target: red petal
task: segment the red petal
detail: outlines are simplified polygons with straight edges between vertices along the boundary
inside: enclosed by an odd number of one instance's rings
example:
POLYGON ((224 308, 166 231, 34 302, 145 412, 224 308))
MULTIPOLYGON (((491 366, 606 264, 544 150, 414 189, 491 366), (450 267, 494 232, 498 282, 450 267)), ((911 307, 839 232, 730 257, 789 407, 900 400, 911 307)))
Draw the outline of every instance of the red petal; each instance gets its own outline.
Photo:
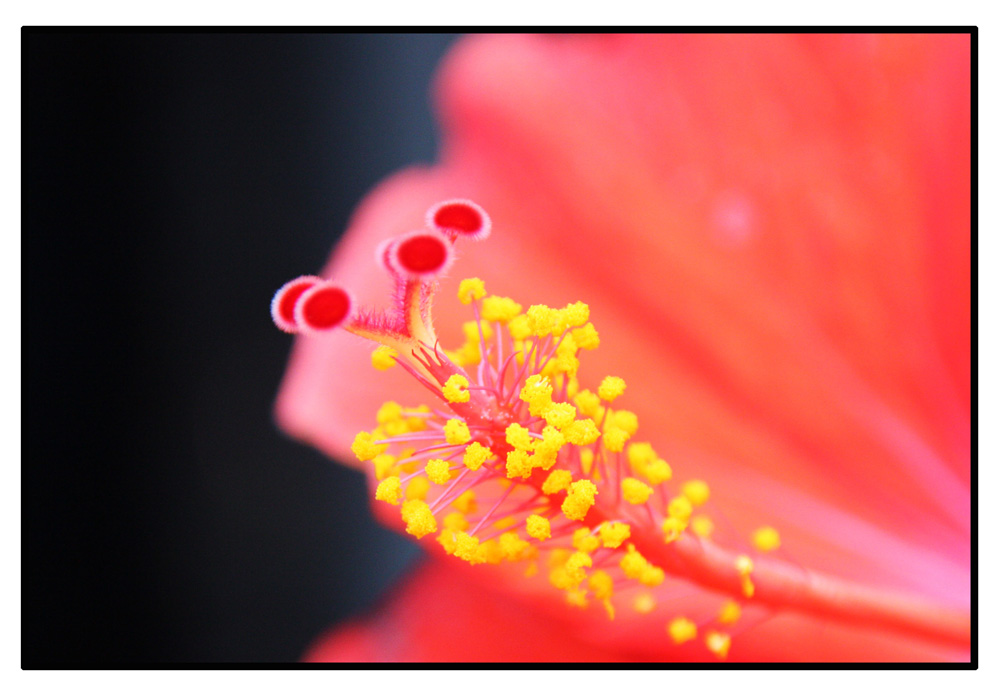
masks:
POLYGON ((704 460, 721 456, 776 476, 887 526, 905 527, 944 550, 967 538, 969 523, 969 121, 968 36, 725 36, 544 38, 493 35, 466 42, 448 64, 443 83, 447 163, 451 168, 487 173, 503 196, 480 201, 494 213, 497 230, 516 230, 532 241, 532 253, 571 269, 606 336, 601 368, 641 386, 631 396, 655 408, 637 408, 644 422, 704 460), (621 341, 628 331, 645 339, 621 341))

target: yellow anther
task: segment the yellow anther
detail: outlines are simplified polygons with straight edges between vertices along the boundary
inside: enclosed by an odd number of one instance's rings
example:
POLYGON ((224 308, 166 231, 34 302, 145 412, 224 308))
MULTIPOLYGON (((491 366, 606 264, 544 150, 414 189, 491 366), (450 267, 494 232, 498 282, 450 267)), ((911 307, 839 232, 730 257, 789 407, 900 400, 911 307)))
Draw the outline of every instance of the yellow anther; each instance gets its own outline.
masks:
POLYGON ((748 555, 740 555, 736 557, 734 564, 737 571, 741 576, 748 576, 753 570, 753 561, 748 555))
POLYGON ((753 543, 756 548, 763 552, 768 552, 777 549, 780 545, 780 537, 778 532, 775 528, 767 526, 757 529, 753 535, 753 543))
POLYGON ((375 439, 371 433, 365 432, 361 432, 356 435, 351 447, 352 452, 357 456, 360 461, 367 461, 371 460, 376 456, 385 452, 388 447, 388 444, 375 444, 375 439))
POLYGON ((532 514, 526 519, 526 530, 528 535, 540 541, 543 541, 551 537, 551 529, 549 520, 539 515, 532 514))
POLYGON ((449 463, 440 459, 430 459, 424 468, 430 480, 439 485, 447 483, 450 479, 449 463))
POLYGON ((520 477, 525 478, 531 476, 532 464, 529 454, 523 450, 516 449, 508 452, 506 460, 506 474, 508 478, 520 477))
POLYGON ((588 577, 588 587, 593 592, 596 599, 601 600, 609 599, 612 595, 614 585, 613 580, 609 574, 602 570, 596 570, 588 577))
POLYGON ((477 442, 473 442, 467 446, 463 458, 463 464, 469 469, 475 471, 479 469, 484 463, 494 457, 493 452, 488 448, 477 442))
POLYGON ((646 476, 646 469, 650 463, 656 459, 656 454, 649 442, 638 442, 628 445, 626 452, 627 459, 632 470, 639 475, 646 476))
POLYGON ((692 480, 685 483, 682 488, 682 493, 690 502, 694 506, 699 506, 705 504, 709 498, 710 492, 707 483, 701 480, 692 480))
POLYGON ((623 451, 627 440, 630 436, 627 431, 616 426, 611 426, 605 430, 602 440, 604 447, 610 452, 618 453, 623 451))
MULTIPOLYGON (((520 314, 509 321, 508 325, 508 331, 515 342, 522 342, 531 336, 531 330, 527 315, 520 314)), ((515 350, 522 350, 522 348, 515 346, 515 350)))
POLYGON ((486 294, 484 282, 478 278, 466 278, 460 282, 458 290, 458 298, 462 304, 469 305, 475 300, 482 299, 486 294))
POLYGON ((568 572, 564 566, 560 566, 552 569, 549 575, 549 582, 558 589, 568 590, 578 586, 585 576, 585 571, 578 571, 578 578, 568 572))
POLYGON ((469 381, 464 375, 452 374, 445 383, 442 389, 442 393, 446 400, 451 403, 467 403, 470 399, 472 394, 468 391, 469 381))
POLYGON ((591 418, 595 418, 598 416, 600 407, 600 397, 589 390, 585 389, 578 392, 573 400, 580 412, 582 414, 591 418))
POLYGON ((418 538, 437 531, 437 524, 429 506, 424 501, 416 500, 408 500, 403 503, 401 511, 403 521, 406 522, 406 532, 418 538))
POLYGON ((542 430, 542 442, 535 446, 537 447, 544 443, 552 447, 561 447, 566 444, 566 440, 564 436, 557 427, 550 425, 545 425, 542 430))
POLYGON ((456 530, 444 529, 436 538, 447 554, 452 555, 456 549, 456 543, 455 539, 456 535, 456 530))
POLYGON ((553 568, 549 577, 551 583, 559 589, 573 589, 579 586, 586 577, 585 567, 592 567, 592 561, 588 555, 581 552, 576 552, 567 557, 564 564, 553 568))
POLYGON ((380 482, 377 487, 375 496, 376 500, 387 502, 393 505, 398 505, 400 496, 402 495, 401 483, 399 477, 395 476, 391 476, 380 482))
POLYGON ((629 538, 631 529, 629 525, 621 522, 603 522, 599 528, 599 532, 603 545, 608 548, 618 548, 625 540, 629 538))
POLYGON ((599 431, 593 420, 588 419, 578 419, 562 431, 565 436, 567 441, 575 445, 590 445, 597 441, 601 436, 599 431))
POLYGON ((442 527, 446 530, 457 531, 466 531, 469 527, 469 523, 465 516, 460 512, 451 512, 444 517, 442 521, 442 527))
POLYGON ((587 591, 579 587, 575 588, 569 588, 566 592, 566 600, 569 605, 581 608, 586 608, 589 604, 587 597, 587 591))
POLYGON ((481 356, 478 338, 474 340, 467 340, 454 355, 447 356, 457 365, 462 366, 474 365, 480 362, 481 356))
POLYGON ((495 565, 501 563, 504 558, 504 554, 497 539, 490 539, 480 544, 476 553, 476 562, 484 562, 495 565))
POLYGON ((565 335, 560 341, 555 351, 557 356, 574 356, 579 349, 571 335, 565 335))
POLYGON ((685 617, 677 617, 670 622, 667 629, 671 637, 677 645, 694 639, 697 635, 697 625, 685 617))
POLYGON ((638 419, 636 414, 630 411, 624 410, 614 411, 613 420, 614 425, 627 432, 630 437, 635 435, 638 429, 638 419))
POLYGON ((374 466, 376 479, 380 481, 390 475, 397 459, 392 455, 383 453, 375 456, 372 460, 374 466))
POLYGON ((529 411, 533 416, 540 417, 552 402, 551 397, 553 389, 552 385, 549 379, 541 375, 531 375, 526 379, 519 395, 520 399, 529 404, 529 411))
POLYGON ((520 538, 516 532, 505 532, 499 538, 499 544, 501 552, 506 559, 510 561, 516 561, 520 559, 525 551, 530 545, 528 542, 520 538))
POLYGON ((415 476, 408 484, 405 490, 405 498, 408 500, 425 500, 430 488, 430 483, 426 477, 422 476, 415 476))
POLYGON ((592 323, 588 323, 580 328, 572 330, 571 335, 579 348, 585 350, 593 350, 599 347, 600 342, 598 333, 592 323))
POLYGON ((532 469, 538 469, 547 470, 552 468, 558 460, 558 450, 544 447, 540 442, 539 446, 534 453, 530 455, 529 460, 532 469))
POLYGON ((731 600, 727 600, 720 609, 718 616, 719 622, 723 624, 735 624, 739 619, 742 611, 740 605, 735 601, 731 600))
POLYGON ((576 408, 568 403, 552 403, 546 409, 543 414, 544 419, 548 424, 561 430, 573 423, 576 417, 576 408))
POLYGON ((734 565, 741 578, 741 589, 744 596, 749 598, 753 596, 755 588, 750 576, 753 570, 753 561, 749 556, 743 555, 738 555, 735 560, 734 565))
POLYGON ((409 432, 406 421, 402 419, 397 420, 386 423, 382 427, 386 436, 393 437, 405 434, 409 432))
POLYGON ((669 465, 663 459, 656 459, 646 466, 645 475, 652 485, 657 485, 671 479, 672 475, 672 471, 669 465))
POLYGON ((533 334, 539 337, 550 335, 555 328, 558 316, 556 310, 542 304, 530 306, 526 313, 528 318, 529 326, 533 334))
POLYGON ((586 448, 581 448, 579 452, 581 467, 585 475, 590 475, 595 456, 593 450, 586 448))
POLYGON ((396 364, 397 351, 387 346, 380 346, 371 353, 371 363, 374 368, 381 371, 388 370, 396 364))
MULTIPOLYGON (((567 375, 571 376, 576 375, 580 366, 580 360, 573 354, 560 351, 557 351, 557 357, 547 363, 546 367, 551 366, 552 372, 558 375, 567 375)), ((560 349, 572 339, 567 338, 560 347, 560 349)))
POLYGON ((687 526, 687 521, 672 517, 667 517, 662 524, 662 529, 664 533, 664 542, 670 543, 678 539, 687 526))
POLYGON ((665 573, 662 568, 649 564, 647 564, 642 570, 639 577, 639 582, 647 586, 654 587, 662 584, 665 578, 665 573))
POLYGON ((376 414, 376 422, 381 426, 398 421, 402 420, 402 407, 397 403, 393 401, 389 401, 382 404, 376 414))
POLYGON ((556 469, 551 472, 542 485, 542 492, 547 495, 552 495, 563 490, 567 490, 572 482, 572 474, 568 470, 556 469))
POLYGON ((598 394, 601 399, 608 402, 612 402, 624 393, 626 386, 625 382, 621 377, 607 376, 602 381, 598 390, 598 394))
POLYGON ((505 517, 497 520, 493 522, 492 526, 497 529, 503 529, 508 528, 516 524, 516 519, 513 515, 509 515, 505 517))
POLYGON ((711 631, 706 635, 705 643, 707 647, 718 659, 723 660, 727 657, 731 644, 731 637, 727 634, 715 631, 711 631))
POLYGON ((529 451, 535 448, 535 441, 529 430, 518 423, 511 423, 506 430, 506 442, 510 445, 518 450, 529 451))
POLYGON ((592 558, 586 553, 581 551, 577 551, 572 553, 565 563, 565 567, 570 573, 575 574, 585 568, 590 568, 593 564, 592 558))
POLYGON ((591 534, 589 528, 583 527, 574 531, 572 539, 573 547, 580 551, 589 554, 600 547, 600 540, 591 534))
POLYGON ((469 514, 474 513, 477 509, 477 504, 475 498, 475 494, 473 490, 468 490, 456 498, 451 504, 455 509, 465 514, 469 514))
POLYGON ((590 313, 589 306, 585 303, 579 301, 574 303, 566 305, 560 312, 560 323, 566 328, 582 327, 588 322, 590 313))
POLYGON ((485 323, 481 323, 474 321, 469 321, 462 324, 463 332, 465 336, 467 344, 475 344, 477 351, 480 341, 480 334, 482 334, 482 339, 487 340, 491 339, 493 335, 493 330, 492 325, 485 323))
POLYGON ((506 297, 492 296, 484 298, 482 304, 482 316, 485 321, 496 321, 505 324, 518 315, 522 309, 521 305, 506 297))
POLYGON ((645 503, 653 492, 652 488, 637 479, 629 477, 622 480, 622 493, 625 500, 630 504, 639 505, 645 503))
POLYGON ((426 413, 426 416, 416 415, 411 415, 405 419, 408 432, 418 432, 426 429, 426 418, 430 415, 429 408, 425 406, 421 406, 411 410, 413 411, 426 413))
POLYGON ((456 549, 455 547, 454 555, 466 561, 473 562, 476 560, 476 552, 479 546, 479 541, 477 537, 471 536, 465 532, 457 532, 455 535, 456 549))
POLYGON ((714 529, 714 524, 710 518, 706 515, 696 515, 691 519, 690 524, 692 531, 698 536, 704 538, 710 537, 714 529))
POLYGON ((597 488, 593 482, 587 479, 582 479, 572 483, 569 488, 569 492, 561 507, 562 511, 567 518, 578 521, 582 521, 591 507, 594 505, 597 488))
POLYGON ((685 496, 677 496, 669 501, 668 506, 668 516, 687 522, 691 516, 693 510, 691 503, 685 496))
POLYGON ((651 613, 656 607, 656 602, 652 595, 647 593, 643 593, 635 597, 632 607, 637 613, 644 614, 651 613))
POLYGON ((619 564, 626 576, 631 579, 639 579, 642 575, 643 571, 649 566, 648 561, 638 552, 633 544, 629 544, 628 549, 619 564))
POLYGON ((449 419, 444 426, 444 431, 446 442, 452 445, 459 445, 468 443, 471 439, 471 435, 468 427, 465 422, 459 419, 449 419))
MULTIPOLYGON (((397 465, 399 470, 404 473, 414 473, 420 466, 419 462, 415 460, 411 460, 397 465)), ((415 448, 406 448, 399 453, 399 461, 406 459, 411 458, 415 452, 415 448)))
POLYGON ((551 426, 544 426, 542 433, 542 441, 535 440, 535 456, 533 460, 533 465, 545 469, 551 468, 556 462, 559 451, 566 443, 566 439, 564 435, 555 428, 551 426))
POLYGON ((566 392, 567 398, 573 400, 579 391, 579 381, 575 375, 570 375, 566 383, 566 392))
POLYGON ((560 373, 555 360, 551 359, 546 361, 539 373, 540 374, 548 378, 556 378, 560 373))

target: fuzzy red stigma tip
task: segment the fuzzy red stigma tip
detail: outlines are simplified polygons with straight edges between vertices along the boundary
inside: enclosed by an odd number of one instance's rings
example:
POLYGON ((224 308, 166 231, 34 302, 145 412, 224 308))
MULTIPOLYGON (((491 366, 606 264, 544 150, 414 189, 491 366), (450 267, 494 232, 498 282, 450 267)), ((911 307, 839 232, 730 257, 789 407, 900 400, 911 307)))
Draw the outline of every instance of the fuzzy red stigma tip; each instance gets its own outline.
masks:
POLYGON ((295 315, 295 307, 298 301, 304 293, 318 283, 324 282, 320 278, 313 276, 301 276, 284 284, 275 294, 271 303, 271 316, 277 327, 288 333, 297 333, 299 329, 295 315))
POLYGON ((472 201, 460 199, 441 202, 435 205, 427 212, 427 224, 431 229, 435 229, 447 235, 453 239, 460 237, 475 240, 481 240, 487 238, 491 231, 491 221, 484 209, 472 201))
POLYGON ((296 324, 302 332, 320 332, 336 328, 349 319, 354 306, 354 302, 346 290, 330 282, 323 281, 304 291, 295 306, 294 311, 296 324))
POLYGON ((443 234, 433 231, 415 231, 399 237, 387 249, 385 253, 390 269, 398 275, 411 279, 430 280, 446 271, 455 258, 451 243, 443 234))

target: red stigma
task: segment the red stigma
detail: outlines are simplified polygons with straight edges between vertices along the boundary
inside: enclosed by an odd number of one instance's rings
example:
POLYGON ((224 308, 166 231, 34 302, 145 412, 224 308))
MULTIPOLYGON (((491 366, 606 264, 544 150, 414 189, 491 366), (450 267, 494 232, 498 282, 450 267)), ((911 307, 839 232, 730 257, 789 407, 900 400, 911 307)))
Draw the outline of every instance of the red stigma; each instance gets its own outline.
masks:
POLYGON ((442 235, 436 232, 420 231, 403 236, 390 246, 386 252, 391 266, 394 271, 403 276, 427 280, 443 272, 454 258, 450 242, 442 235))
POLYGON ((320 278, 313 276, 301 276, 288 282, 277 291, 271 303, 271 313, 274 323, 282 330, 289 333, 294 333, 298 331, 299 327, 296 321, 295 312, 295 307, 298 301, 304 293, 318 283, 323 282, 320 278))
POLYGON ((299 301, 295 306, 295 317, 298 325, 302 330, 321 331, 332 329, 342 324, 349 317, 353 304, 350 295, 343 289, 331 283, 324 282, 316 285, 303 293, 299 301))
POLYGON ((428 211, 427 220, 429 226, 448 235, 453 239, 459 236, 476 240, 484 239, 489 235, 491 226, 489 217, 481 207, 471 201, 463 200, 452 200, 437 204, 428 211))

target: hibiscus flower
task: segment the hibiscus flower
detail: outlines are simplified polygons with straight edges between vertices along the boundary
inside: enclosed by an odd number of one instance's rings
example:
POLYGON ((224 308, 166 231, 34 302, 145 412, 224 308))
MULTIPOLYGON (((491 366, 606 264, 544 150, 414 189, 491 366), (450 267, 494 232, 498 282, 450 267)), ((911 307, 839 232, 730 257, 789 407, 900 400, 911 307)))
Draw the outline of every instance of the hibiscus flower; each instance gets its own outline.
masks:
MULTIPOLYGON (((583 299, 601 342, 571 375, 595 392, 608 374, 629 385, 615 407, 638 415, 642 436, 674 470, 677 493, 685 481, 710 483, 710 512, 698 528, 689 509, 673 548, 730 549, 695 571, 665 564, 667 583, 611 609, 571 607, 545 578, 445 557, 448 543, 425 537, 436 554, 367 621, 338 629, 308 655, 316 660, 706 660, 764 660, 963 661, 969 659, 970 549, 970 37, 966 35, 791 35, 521 36, 474 36, 459 43, 442 68, 437 97, 445 137, 439 165, 400 173, 379 186, 362 205, 322 275, 352 294, 327 293, 332 325, 359 306, 387 306, 387 277, 373 268, 373 249, 392 267, 387 241, 418 227, 433 202, 458 198, 473 200, 490 213, 493 233, 487 242, 461 244, 453 275, 440 277, 431 334, 458 366, 462 347, 479 343, 461 327, 473 317, 457 296, 462 278, 481 278, 493 296, 558 307, 583 299), (853 590, 839 606, 812 606, 799 595, 816 577, 837 578, 853 590), (753 580, 765 588, 775 567, 791 585, 780 603, 753 599, 753 580), (735 624, 718 612, 739 598, 735 624)), ((350 451, 386 400, 415 405, 429 398, 416 377, 434 382, 431 368, 372 370, 372 346, 343 330, 299 337, 276 406, 282 427, 341 461, 365 467, 374 488, 389 477, 350 451)), ((379 502, 376 511, 400 528, 399 509, 379 502)), ((569 373, 552 378, 567 399, 569 373)))

